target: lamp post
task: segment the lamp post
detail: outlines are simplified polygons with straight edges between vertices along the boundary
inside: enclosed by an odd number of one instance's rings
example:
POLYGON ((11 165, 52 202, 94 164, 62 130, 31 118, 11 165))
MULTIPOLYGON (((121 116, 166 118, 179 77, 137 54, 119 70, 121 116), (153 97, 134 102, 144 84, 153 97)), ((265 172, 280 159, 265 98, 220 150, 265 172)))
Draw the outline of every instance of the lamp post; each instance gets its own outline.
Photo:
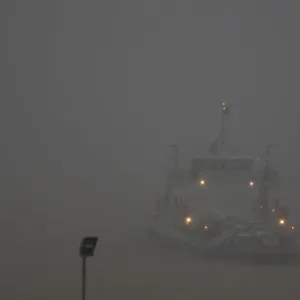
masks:
POLYGON ((84 237, 81 242, 79 252, 80 256, 82 259, 82 300, 85 300, 86 292, 86 259, 89 257, 93 257, 95 249, 97 244, 98 238, 96 237, 84 237))

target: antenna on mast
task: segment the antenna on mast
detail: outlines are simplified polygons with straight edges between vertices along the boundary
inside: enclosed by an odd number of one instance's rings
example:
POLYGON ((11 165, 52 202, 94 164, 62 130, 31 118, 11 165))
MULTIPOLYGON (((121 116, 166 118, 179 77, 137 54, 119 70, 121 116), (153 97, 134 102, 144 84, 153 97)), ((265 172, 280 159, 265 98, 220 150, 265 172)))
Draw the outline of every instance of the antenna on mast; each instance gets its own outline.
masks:
POLYGON ((221 107, 222 117, 221 130, 218 137, 217 138, 211 145, 209 151, 210 149, 210 153, 214 156, 216 156, 223 152, 223 148, 225 143, 226 133, 226 117, 228 116, 229 112, 229 108, 227 104, 223 102, 221 107))

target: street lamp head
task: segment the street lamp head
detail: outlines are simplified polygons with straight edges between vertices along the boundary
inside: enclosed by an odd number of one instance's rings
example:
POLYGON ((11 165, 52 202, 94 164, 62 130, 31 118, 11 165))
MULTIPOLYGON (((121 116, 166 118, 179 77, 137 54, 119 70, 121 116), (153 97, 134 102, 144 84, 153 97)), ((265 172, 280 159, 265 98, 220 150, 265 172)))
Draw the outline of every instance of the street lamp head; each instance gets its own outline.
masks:
POLYGON ((90 257, 94 255, 94 250, 95 250, 98 239, 98 237, 84 237, 81 242, 79 251, 81 257, 90 257))

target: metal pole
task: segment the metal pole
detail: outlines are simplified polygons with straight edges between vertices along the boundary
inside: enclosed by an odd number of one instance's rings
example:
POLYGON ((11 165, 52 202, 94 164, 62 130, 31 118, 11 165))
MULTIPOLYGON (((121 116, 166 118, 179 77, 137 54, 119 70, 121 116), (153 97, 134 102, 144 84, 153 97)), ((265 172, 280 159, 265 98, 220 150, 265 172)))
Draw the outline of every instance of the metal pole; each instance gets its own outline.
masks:
POLYGON ((84 255, 82 258, 82 300, 85 300, 86 288, 86 258, 84 255))

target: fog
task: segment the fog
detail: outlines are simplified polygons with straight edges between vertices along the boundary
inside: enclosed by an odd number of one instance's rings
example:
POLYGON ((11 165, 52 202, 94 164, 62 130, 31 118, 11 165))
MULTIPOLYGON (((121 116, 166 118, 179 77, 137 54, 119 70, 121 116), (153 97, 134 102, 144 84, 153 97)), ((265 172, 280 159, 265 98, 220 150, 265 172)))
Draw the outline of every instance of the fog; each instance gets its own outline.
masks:
POLYGON ((83 235, 98 235, 99 241, 96 256, 89 261, 89 299, 180 299, 184 296, 194 299, 204 296, 211 299, 238 299, 246 294, 257 299, 276 299, 286 294, 298 296, 299 288, 295 281, 299 274, 299 268, 244 267, 198 261, 181 252, 160 250, 143 237, 142 231, 153 208, 153 202, 163 191, 163 182, 169 154, 169 144, 179 144, 181 163, 186 166, 194 155, 205 154, 218 132, 220 125, 219 105, 224 101, 231 107, 231 138, 237 152, 259 157, 267 144, 276 144, 275 154, 283 184, 283 190, 296 216, 298 211, 299 128, 298 116, 300 112, 298 79, 299 67, 298 14, 299 4, 295 1, 266 0, 262 1, 118 0, 85 1, 79 0, 14 0, 1 3, 1 100, 0 119, 1 141, 1 188, 0 231, 2 242, 0 260, 1 272, 0 291, 2 299, 74 299, 80 296, 80 262, 77 249, 83 235), (285 275, 283 288, 278 288, 283 270, 285 275))

